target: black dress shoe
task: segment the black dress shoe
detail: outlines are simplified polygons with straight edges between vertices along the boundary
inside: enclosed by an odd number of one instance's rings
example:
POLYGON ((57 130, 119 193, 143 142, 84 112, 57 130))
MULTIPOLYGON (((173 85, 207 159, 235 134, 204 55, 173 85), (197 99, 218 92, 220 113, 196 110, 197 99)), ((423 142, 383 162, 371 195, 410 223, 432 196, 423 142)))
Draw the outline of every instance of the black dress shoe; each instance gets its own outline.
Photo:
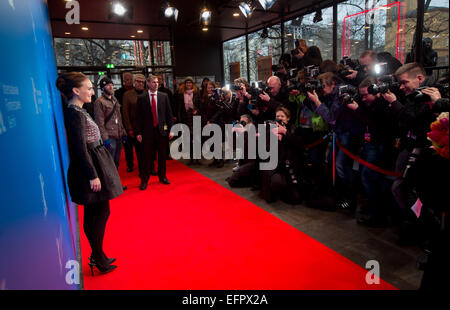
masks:
POLYGON ((127 190, 127 186, 123 186, 123 191, 127 190))
POLYGON ((133 171, 133 168, 127 168, 127 170, 126 171, 130 173, 131 172, 133 171))
POLYGON ((146 182, 141 182, 139 189, 141 190, 145 190, 147 187, 148 183, 146 182))
POLYGON ((170 183, 168 179, 167 178, 163 178, 165 179, 160 180, 160 183, 167 185, 171 184, 170 183))

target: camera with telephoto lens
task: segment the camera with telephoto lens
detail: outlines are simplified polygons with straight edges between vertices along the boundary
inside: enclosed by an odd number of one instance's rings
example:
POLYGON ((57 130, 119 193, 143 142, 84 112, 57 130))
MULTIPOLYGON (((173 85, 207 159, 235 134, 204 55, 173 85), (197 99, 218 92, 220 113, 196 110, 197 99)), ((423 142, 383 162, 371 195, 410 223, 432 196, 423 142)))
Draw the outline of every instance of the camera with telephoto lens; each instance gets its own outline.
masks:
POLYGON ((359 97, 358 89, 355 87, 351 85, 343 85, 339 87, 339 97, 341 101, 342 104, 347 104, 345 105, 352 103, 353 100, 357 101, 359 97))
POLYGON ((371 85, 368 88, 368 93, 372 95, 376 95, 380 93, 383 94, 387 93, 389 91, 394 92, 398 92, 400 87, 400 83, 397 80, 395 76, 391 75, 386 75, 379 78, 378 79, 379 83, 371 85))

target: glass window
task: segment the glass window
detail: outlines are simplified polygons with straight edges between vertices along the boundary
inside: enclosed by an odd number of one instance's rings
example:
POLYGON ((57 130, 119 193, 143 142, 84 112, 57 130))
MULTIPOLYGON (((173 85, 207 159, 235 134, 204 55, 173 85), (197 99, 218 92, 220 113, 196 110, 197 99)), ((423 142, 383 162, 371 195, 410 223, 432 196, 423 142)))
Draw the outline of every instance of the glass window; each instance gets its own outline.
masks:
POLYGON ((274 25, 274 26, 249 34, 249 55, 250 77, 250 82, 259 81, 266 81, 272 73, 271 68, 272 64, 278 64, 281 54, 281 29, 280 25, 274 25))
POLYGON ((322 20, 315 23, 314 20, 317 13, 313 13, 285 22, 284 26, 285 28, 285 51, 288 53, 295 48, 295 39, 304 39, 308 46, 315 46, 319 48, 321 52, 322 59, 333 59, 333 49, 332 45, 333 39, 333 11, 332 7, 321 9, 322 15, 322 20))
POLYGON ((154 41, 153 43, 152 41, 153 47, 154 66, 155 65, 157 66, 172 65, 171 57, 171 53, 170 42, 168 41, 154 41))
POLYGON ((235 78, 242 77, 246 78, 248 81, 247 72, 247 68, 246 47, 245 36, 242 36, 235 39, 230 40, 223 43, 223 54, 225 82, 233 83, 235 78))
MULTIPOLYGON (((448 0, 429 0, 425 2, 423 35, 423 39, 429 38, 432 42, 432 48, 437 54, 437 66, 449 66, 449 4, 448 0)), ((424 57, 430 56, 431 51, 424 46, 424 57)))
POLYGON ((143 66, 150 65, 149 50, 149 45, 147 41, 121 40, 80 39, 55 38, 54 41, 56 58, 58 66, 105 66, 108 64, 113 64, 116 66, 143 66))
POLYGON ((364 50, 370 49, 376 52, 388 52, 402 62, 404 62, 407 54, 412 48, 416 24, 417 4, 417 0, 404 0, 400 1, 384 0, 351 0, 338 4, 338 58, 345 56, 357 59, 364 50))

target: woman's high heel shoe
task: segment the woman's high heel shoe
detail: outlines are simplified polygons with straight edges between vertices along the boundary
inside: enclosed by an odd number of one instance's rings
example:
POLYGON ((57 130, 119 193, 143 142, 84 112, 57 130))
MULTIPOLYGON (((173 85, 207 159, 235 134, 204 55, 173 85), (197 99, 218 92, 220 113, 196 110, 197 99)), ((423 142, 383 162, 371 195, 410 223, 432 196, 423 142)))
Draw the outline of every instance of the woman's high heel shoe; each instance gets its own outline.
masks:
MULTIPOLYGON (((116 261, 116 258, 106 258, 108 257, 104 254, 103 253, 103 258, 105 259, 107 264, 110 265, 116 261)), ((89 258, 90 261, 92 261, 92 254, 89 258)))
POLYGON ((99 263, 98 263, 93 259, 90 260, 89 264, 91 271, 92 276, 94 276, 94 266, 103 274, 108 273, 112 271, 118 267, 114 265, 103 265, 99 263))

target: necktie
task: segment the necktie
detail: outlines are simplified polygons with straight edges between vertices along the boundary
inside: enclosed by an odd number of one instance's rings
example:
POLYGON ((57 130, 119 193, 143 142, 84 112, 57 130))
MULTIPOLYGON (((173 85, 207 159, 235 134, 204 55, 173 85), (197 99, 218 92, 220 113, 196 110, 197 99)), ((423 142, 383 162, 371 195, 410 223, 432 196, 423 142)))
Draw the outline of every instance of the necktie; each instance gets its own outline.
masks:
POLYGON ((157 113, 156 107, 155 94, 151 94, 152 98, 151 103, 152 107, 153 121, 153 125, 155 128, 158 124, 157 113))

